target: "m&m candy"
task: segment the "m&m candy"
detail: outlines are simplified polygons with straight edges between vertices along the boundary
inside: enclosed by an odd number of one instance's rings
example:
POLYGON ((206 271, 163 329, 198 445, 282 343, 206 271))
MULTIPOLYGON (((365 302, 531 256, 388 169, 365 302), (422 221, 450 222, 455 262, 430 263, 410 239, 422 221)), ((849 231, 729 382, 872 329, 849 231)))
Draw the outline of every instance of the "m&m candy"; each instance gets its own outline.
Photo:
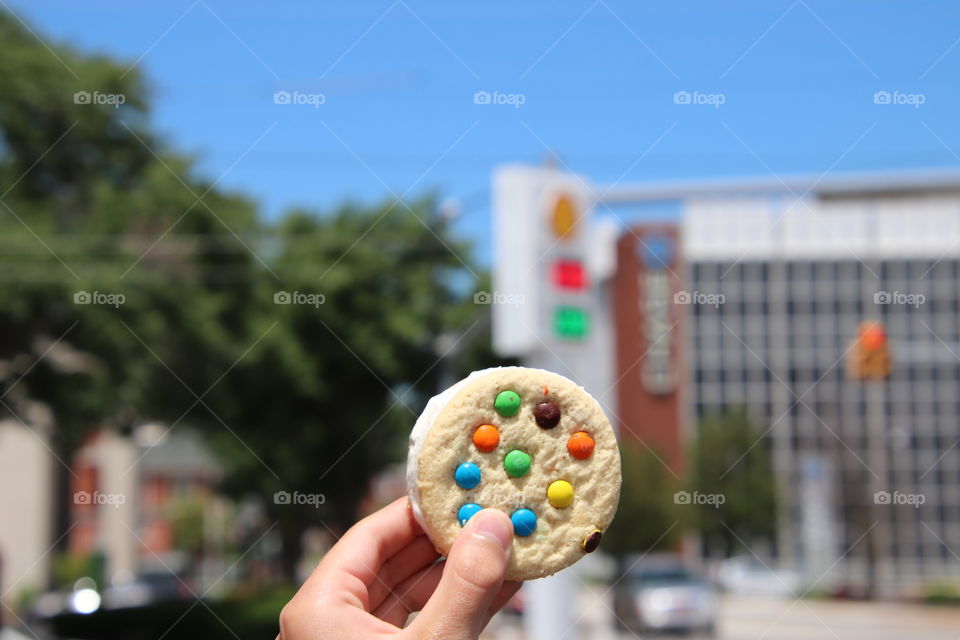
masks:
POLYGON ((531 463, 531 457, 526 453, 520 450, 512 450, 504 457, 504 465, 505 469, 509 475, 515 478, 523 477, 530 469, 531 463))
POLYGON ((585 553, 591 553, 597 549, 600 543, 602 536, 602 531, 595 529, 587 534, 580 545, 585 553))
POLYGON ((537 425, 543 429, 551 429, 557 426, 560 420, 561 414, 560 410, 556 403, 547 401, 537 404, 534 409, 534 418, 537 425))
POLYGON ((574 458, 583 460, 589 458, 593 452, 595 445, 593 438, 587 433, 582 430, 571 435, 568 440, 567 447, 568 451, 574 458))
POLYGON ((469 490, 477 486, 481 481, 481 470, 476 464, 470 463, 462 463, 456 469, 454 475, 456 483, 462 488, 469 490))
POLYGON ((574 496, 573 486, 569 482, 562 480, 558 480, 553 482, 548 486, 547 495, 549 501, 551 505, 557 508, 564 508, 572 504, 574 496))
POLYGON ((494 403, 495 410, 503 417, 512 417, 519 411, 521 404, 520 396, 514 391, 509 390, 501 391, 496 397, 494 403))
POLYGON ((473 442, 477 449, 482 452, 489 452, 494 450, 499 443, 500 437, 499 430, 495 426, 488 424, 482 424, 475 429, 473 436, 473 442))
POLYGON ((537 529, 537 518, 532 510, 525 508, 521 508, 514 511, 510 518, 514 528, 515 535, 523 537, 531 535, 537 529))
POLYGON ((470 518, 477 513, 482 510, 481 506, 475 503, 469 503, 462 505, 458 511, 457 520, 462 528, 470 518))

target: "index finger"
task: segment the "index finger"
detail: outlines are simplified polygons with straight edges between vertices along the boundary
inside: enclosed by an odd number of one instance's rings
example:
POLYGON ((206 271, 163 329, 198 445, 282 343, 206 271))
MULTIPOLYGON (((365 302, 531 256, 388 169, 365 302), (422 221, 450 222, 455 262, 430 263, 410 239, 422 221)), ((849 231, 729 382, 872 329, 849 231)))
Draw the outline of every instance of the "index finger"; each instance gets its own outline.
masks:
POLYGON ((361 520, 349 529, 331 549, 304 584, 304 588, 309 590, 320 589, 321 581, 328 586, 343 590, 360 599, 363 606, 366 593, 358 588, 357 579, 367 588, 374 582, 381 566, 394 555, 417 538, 426 534, 413 517, 407 498, 403 497, 361 520))

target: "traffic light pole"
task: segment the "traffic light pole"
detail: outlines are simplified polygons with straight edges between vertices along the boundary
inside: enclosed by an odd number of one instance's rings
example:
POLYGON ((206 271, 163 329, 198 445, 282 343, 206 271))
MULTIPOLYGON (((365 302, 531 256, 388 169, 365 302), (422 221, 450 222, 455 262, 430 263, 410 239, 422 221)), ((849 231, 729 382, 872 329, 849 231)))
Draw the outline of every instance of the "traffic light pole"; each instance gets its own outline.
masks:
MULTIPOLYGON (((614 373, 611 310, 602 288, 613 272, 616 228, 596 223, 590 215, 597 197, 584 181, 573 175, 551 169, 513 166, 500 168, 493 178, 494 250, 492 308, 493 347, 500 355, 519 357, 526 366, 550 370, 570 378, 594 395, 608 415, 615 402, 611 400, 614 373)), ((547 578, 530 581, 524 585, 524 624, 527 640, 557 640, 577 637, 573 630, 579 590, 578 564, 547 578)))
POLYGON ((872 598, 884 597, 889 591, 892 584, 890 512, 892 494, 887 491, 889 479, 887 446, 888 436, 888 425, 886 405, 885 380, 890 376, 890 360, 887 336, 883 325, 877 321, 862 322, 858 330, 853 356, 849 362, 851 376, 864 385, 867 452, 867 470, 875 479, 867 483, 866 510, 871 516, 872 521, 864 533, 867 541, 867 583, 868 596, 872 598))
POLYGON ((885 386, 882 380, 865 381, 869 469, 875 477, 871 494, 867 496, 874 522, 869 534, 868 559, 869 597, 874 598, 883 597, 891 584, 890 559, 890 537, 889 518, 890 504, 878 498, 888 490, 887 421, 885 402, 885 386))
MULTIPOLYGON (((572 613, 576 610, 577 590, 576 586, 580 579, 574 572, 578 571, 578 566, 574 565, 546 578, 525 582, 524 591, 526 596, 523 623, 525 635, 531 640, 557 640, 577 637, 571 630, 576 623, 572 613)), ((568 365, 560 361, 556 354, 541 354, 525 361, 524 365, 567 374, 568 365)))

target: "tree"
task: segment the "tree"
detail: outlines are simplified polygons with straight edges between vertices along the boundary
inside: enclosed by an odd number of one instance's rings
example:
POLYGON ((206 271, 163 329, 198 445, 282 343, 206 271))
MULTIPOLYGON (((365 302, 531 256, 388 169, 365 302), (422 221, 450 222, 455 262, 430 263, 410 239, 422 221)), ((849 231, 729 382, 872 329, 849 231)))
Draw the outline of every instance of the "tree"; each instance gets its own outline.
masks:
POLYGON ((642 446, 628 442, 623 442, 621 448, 623 482, 618 510, 613 522, 604 536, 601 548, 620 557, 630 554, 669 550, 675 547, 683 528, 680 519, 680 514, 674 501, 675 484, 666 466, 654 452, 642 446))
POLYGON ((0 411, 32 428, 47 429, 59 465, 59 530, 66 531, 70 474, 65 467, 87 433, 102 427, 126 430, 140 421, 157 417, 173 423, 193 396, 170 376, 167 366, 201 391, 227 367, 245 337, 242 324, 236 322, 257 267, 243 243, 224 229, 227 224, 237 235, 256 232, 255 208, 244 199, 224 194, 194 174, 191 160, 170 151, 148 128, 146 91, 138 73, 115 61, 55 45, 52 51, 13 17, 0 12, 0 66, 0 236, 0 411), (110 304, 89 304, 95 292, 110 297, 110 304), (113 96, 113 105, 92 100, 94 93, 113 96), (209 191, 199 203, 195 195, 209 191))
POLYGON ((776 487, 767 443, 759 429, 754 426, 745 409, 737 407, 705 417, 700 424, 692 453, 689 483, 690 502, 695 514, 694 524, 708 553, 719 552, 727 556, 744 544, 750 545, 761 540, 773 541, 775 535, 776 521, 776 487))
POLYGON ((346 205, 330 217, 295 211, 282 222, 275 237, 276 255, 272 265, 279 278, 261 278, 256 298, 262 303, 248 310, 252 338, 262 334, 262 340, 207 397, 210 408, 237 432, 215 429, 215 440, 234 465, 228 486, 236 492, 253 491, 268 497, 279 491, 324 495, 323 504, 270 504, 270 518, 280 521, 287 570, 291 571, 299 553, 299 540, 306 525, 320 523, 339 531, 356 518, 356 505, 367 490, 367 479, 388 461, 403 460, 407 435, 428 396, 436 391, 438 371, 433 339, 457 320, 469 296, 452 285, 469 248, 452 238, 445 224, 436 214, 432 198, 406 204, 388 203, 371 210, 346 205), (274 305, 274 296, 285 296, 283 303, 274 305))
MULTIPOLYGON (((124 64, 54 44, 52 53, 14 18, 0 12, 0 167, 0 275, 0 411, 35 427, 30 416, 38 406, 51 410, 53 450, 65 462, 90 431, 107 427, 127 432, 141 422, 159 420, 175 429, 187 423, 201 432, 219 455, 226 472, 223 488, 237 495, 258 494, 281 526, 288 574, 292 575, 302 529, 314 522, 340 531, 356 517, 355 506, 373 472, 402 455, 405 437, 426 398, 438 389, 434 337, 472 325, 472 317, 489 309, 472 305, 470 247, 455 238, 430 197, 365 207, 349 203, 331 213, 293 210, 273 225, 263 222, 253 202, 226 192, 197 173, 192 160, 172 150, 150 128, 144 80, 124 64), (323 502, 283 505, 272 501, 275 491, 323 494, 323 502), (83 98, 96 93, 124 98, 105 104, 83 98), (109 304, 88 304, 93 293, 111 296, 109 304), (315 296, 291 300, 281 294, 315 296)), ((69 472, 60 467, 60 533, 67 529, 69 472)))
POLYGON ((0 291, 0 358, 11 364, 2 380, 9 412, 27 411, 33 402, 42 402, 55 409, 57 447, 65 454, 76 447, 94 423, 126 428, 137 416, 177 418, 172 414, 190 394, 170 381, 167 364, 189 384, 208 384, 233 354, 232 343, 241 341, 242 323, 236 322, 257 269, 249 250, 224 227, 239 235, 256 233, 259 228, 251 202, 213 189, 211 182, 196 177, 190 160, 169 150, 148 128, 146 91, 139 74, 114 61, 56 46, 54 55, 13 17, 0 12, 0 66, 0 177, 4 182, 0 219, 0 252, 4 284, 0 291), (83 292, 111 295, 118 304, 85 304, 83 292), (83 98, 95 94, 124 97, 119 107, 83 98), (165 362, 144 350, 148 344, 165 362), (200 202, 196 196, 210 190, 200 202))

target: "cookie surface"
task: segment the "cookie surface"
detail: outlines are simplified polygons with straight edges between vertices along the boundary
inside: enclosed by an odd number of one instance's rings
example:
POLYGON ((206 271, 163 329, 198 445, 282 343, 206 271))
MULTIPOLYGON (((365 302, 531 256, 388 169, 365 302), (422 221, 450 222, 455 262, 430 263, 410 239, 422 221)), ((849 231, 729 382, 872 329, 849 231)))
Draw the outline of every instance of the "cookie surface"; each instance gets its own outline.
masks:
POLYGON ((431 400, 411 434, 407 474, 412 511, 440 553, 447 554, 465 521, 481 508, 497 508, 510 515, 514 525, 513 555, 505 579, 524 580, 547 576, 575 562, 597 547, 616 510, 621 484, 620 458, 613 430, 598 404, 586 391, 565 377, 543 370, 518 367, 507 367, 478 371, 431 400))

